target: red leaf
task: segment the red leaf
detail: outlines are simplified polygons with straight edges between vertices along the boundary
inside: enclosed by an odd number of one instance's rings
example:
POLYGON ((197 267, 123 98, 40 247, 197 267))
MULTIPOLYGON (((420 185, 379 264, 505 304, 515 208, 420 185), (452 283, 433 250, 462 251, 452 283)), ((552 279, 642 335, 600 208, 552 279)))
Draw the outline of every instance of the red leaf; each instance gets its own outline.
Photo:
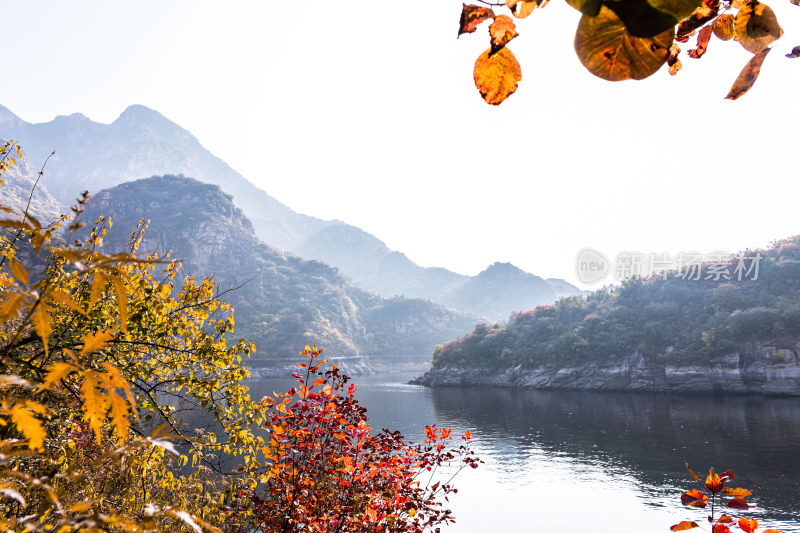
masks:
POLYGON ((708 498, 705 494, 700 491, 695 489, 691 489, 685 493, 681 496, 681 501, 684 506, 692 506, 696 507, 705 508, 707 503, 708 498))
POLYGON ((735 473, 731 470, 727 470, 720 474, 721 482, 726 483, 735 479, 735 473))
POLYGON ((743 498, 738 497, 731 499, 728 503, 726 507, 739 510, 747 510, 751 508, 751 504, 747 503, 743 498))
POLYGON ((467 33, 473 33, 482 22, 495 17, 493 10, 491 8, 472 5, 463 4, 460 20, 460 24, 458 36, 467 33))
POLYGON ((697 47, 694 49, 688 51, 688 55, 693 58, 698 58, 702 57, 705 53, 712 34, 713 33, 713 29, 711 25, 707 25, 701 29, 698 35, 697 40, 697 47))
POLYGON ((731 533, 729 528, 726 526, 722 524, 715 524, 712 529, 712 533, 731 533))

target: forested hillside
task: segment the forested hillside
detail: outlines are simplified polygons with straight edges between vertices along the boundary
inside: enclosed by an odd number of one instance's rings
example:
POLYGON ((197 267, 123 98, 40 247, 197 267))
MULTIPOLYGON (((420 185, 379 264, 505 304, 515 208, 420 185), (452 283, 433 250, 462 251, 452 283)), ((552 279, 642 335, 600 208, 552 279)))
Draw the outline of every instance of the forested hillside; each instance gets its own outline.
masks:
POLYGON ((721 265, 730 278, 708 279, 706 272, 697 280, 692 273, 670 273, 666 280, 661 277, 629 281, 614 289, 601 289, 584 297, 576 296, 562 299, 552 306, 543 306, 514 316, 507 326, 480 325, 468 335, 436 348, 434 366, 456 365, 500 367, 550 365, 573 365, 588 362, 611 363, 637 351, 645 358, 667 357, 671 364, 698 363, 728 354, 745 352, 758 344, 779 348, 794 349, 800 339, 800 236, 776 242, 767 250, 745 252, 741 265, 751 273, 738 281, 739 258, 721 265))
POLYGON ((167 252, 183 262, 183 272, 198 276, 213 275, 224 300, 235 306, 238 333, 256 344, 259 357, 290 357, 304 344, 324 344, 333 355, 351 355, 356 353, 425 355, 431 353, 435 345, 471 329, 476 322, 475 318, 426 301, 402 299, 385 300, 354 285, 336 270, 318 261, 308 261, 266 245, 257 238, 248 219, 218 187, 180 176, 163 176, 129 182, 98 193, 91 201, 83 220, 90 222, 102 215, 109 216, 114 223, 104 245, 110 250, 121 250, 140 219, 151 220, 140 249, 167 252))

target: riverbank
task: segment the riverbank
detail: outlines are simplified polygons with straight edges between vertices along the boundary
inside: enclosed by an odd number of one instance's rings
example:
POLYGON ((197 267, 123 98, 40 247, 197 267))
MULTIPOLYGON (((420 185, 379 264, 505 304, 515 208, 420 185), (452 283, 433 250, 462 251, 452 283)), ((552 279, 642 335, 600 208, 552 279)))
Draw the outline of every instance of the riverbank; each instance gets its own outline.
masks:
POLYGON ((568 366, 547 366, 502 368, 445 366, 433 368, 410 383, 432 387, 463 386, 489 386, 547 390, 628 391, 760 394, 767 395, 800 396, 800 345, 792 349, 758 346, 745 353, 735 353, 696 364, 677 363, 668 353, 653 357, 646 357, 636 352, 611 363, 590 362, 568 366))

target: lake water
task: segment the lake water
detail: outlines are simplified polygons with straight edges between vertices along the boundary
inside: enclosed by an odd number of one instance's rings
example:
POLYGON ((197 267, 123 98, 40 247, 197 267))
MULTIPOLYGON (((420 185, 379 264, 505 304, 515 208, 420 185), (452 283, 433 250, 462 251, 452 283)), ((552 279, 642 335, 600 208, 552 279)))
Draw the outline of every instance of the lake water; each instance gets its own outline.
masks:
MULTIPOLYGON (((751 514, 764 526, 800 533, 800 398, 729 397, 533 391, 489 388, 453 388, 431 389, 406 384, 413 374, 405 372, 354 378, 360 402, 367 408, 372 427, 399 430, 410 440, 422 441, 426 424, 473 432, 474 447, 485 463, 476 470, 464 469, 454 483, 460 492, 449 503, 458 521, 442 533, 528 532, 669 532, 669 526, 683 520, 694 520, 703 525, 707 511, 682 507, 678 498, 683 491, 697 487, 682 465, 687 460, 704 479, 708 466, 736 471, 734 486, 745 487, 755 493, 747 499, 759 505, 751 514)), ((289 380, 264 380, 249 384, 255 397, 273 390, 285 390, 289 380)))

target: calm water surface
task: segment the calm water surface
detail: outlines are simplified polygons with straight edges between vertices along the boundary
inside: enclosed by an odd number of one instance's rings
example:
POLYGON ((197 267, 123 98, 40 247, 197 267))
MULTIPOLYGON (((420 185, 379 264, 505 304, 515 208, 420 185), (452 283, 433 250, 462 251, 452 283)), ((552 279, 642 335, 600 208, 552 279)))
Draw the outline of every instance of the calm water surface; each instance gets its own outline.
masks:
MULTIPOLYGON (((682 491, 697 487, 682 467, 685 460, 699 471, 713 465, 719 471, 731 468, 738 474, 734 485, 747 488, 755 494, 748 499, 759 505, 752 513, 762 525, 800 533, 800 399, 529 391, 491 388, 455 388, 431 389, 405 384, 414 374, 395 373, 354 379, 373 427, 400 430, 409 440, 422 441, 426 424, 454 428, 455 433, 472 430, 475 449, 485 462, 478 470, 464 469, 455 482, 460 491, 450 502, 458 523, 443 530, 452 533, 516 532, 520 531, 669 532, 668 526, 689 518, 702 524, 707 512, 682 507, 678 499, 682 491)), ((255 396, 287 388, 288 380, 266 380, 249 384, 255 396)))

